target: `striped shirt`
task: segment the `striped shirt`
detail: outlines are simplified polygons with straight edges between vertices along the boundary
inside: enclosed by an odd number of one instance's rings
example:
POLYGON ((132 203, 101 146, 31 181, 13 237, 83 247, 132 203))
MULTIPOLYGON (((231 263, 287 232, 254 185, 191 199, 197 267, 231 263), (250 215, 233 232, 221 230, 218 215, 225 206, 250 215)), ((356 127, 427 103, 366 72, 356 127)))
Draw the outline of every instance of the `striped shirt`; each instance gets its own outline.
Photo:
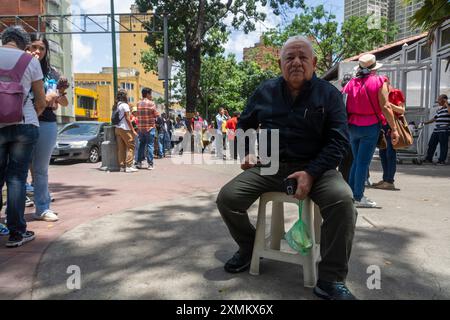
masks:
POLYGON ((137 117, 139 120, 138 129, 144 131, 150 131, 153 127, 155 129, 156 119, 159 115, 158 111, 157 111, 155 103, 151 100, 146 98, 138 103, 137 112, 137 117))
POLYGON ((448 108, 444 106, 445 107, 438 109, 434 118, 436 123, 436 128, 435 126, 434 132, 445 132, 450 131, 450 113, 448 112, 448 108))

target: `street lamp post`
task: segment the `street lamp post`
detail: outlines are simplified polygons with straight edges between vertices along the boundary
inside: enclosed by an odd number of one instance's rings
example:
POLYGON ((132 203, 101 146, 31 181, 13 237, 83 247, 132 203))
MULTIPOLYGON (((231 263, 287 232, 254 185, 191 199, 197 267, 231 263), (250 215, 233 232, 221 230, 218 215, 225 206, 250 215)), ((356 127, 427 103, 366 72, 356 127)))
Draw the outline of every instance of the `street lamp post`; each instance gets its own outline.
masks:
POLYGON ((168 56, 169 52, 168 37, 168 18, 167 13, 164 13, 163 19, 164 43, 164 67, 163 65, 165 77, 164 83, 165 91, 164 96, 165 94, 165 104, 166 114, 169 115, 169 65, 168 56))
POLYGON ((118 85, 117 64, 117 59, 116 36, 115 21, 114 0, 110 0, 111 12, 111 29, 112 41, 112 45, 113 73, 113 81, 114 97, 114 101, 117 95, 118 85))

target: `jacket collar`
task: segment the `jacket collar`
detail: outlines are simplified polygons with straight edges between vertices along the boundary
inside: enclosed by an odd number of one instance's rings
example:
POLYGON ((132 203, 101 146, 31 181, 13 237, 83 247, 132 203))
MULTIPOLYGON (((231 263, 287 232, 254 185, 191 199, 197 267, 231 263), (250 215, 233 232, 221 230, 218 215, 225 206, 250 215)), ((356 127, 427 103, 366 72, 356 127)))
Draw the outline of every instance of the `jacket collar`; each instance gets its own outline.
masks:
MULTIPOLYGON (((316 73, 313 73, 311 80, 306 80, 297 99, 301 97, 307 96, 312 90, 314 86, 317 83, 318 79, 316 73)), ((280 81, 284 96, 290 101, 293 102, 292 96, 289 90, 287 83, 287 82, 282 76, 278 79, 280 79, 280 81)))

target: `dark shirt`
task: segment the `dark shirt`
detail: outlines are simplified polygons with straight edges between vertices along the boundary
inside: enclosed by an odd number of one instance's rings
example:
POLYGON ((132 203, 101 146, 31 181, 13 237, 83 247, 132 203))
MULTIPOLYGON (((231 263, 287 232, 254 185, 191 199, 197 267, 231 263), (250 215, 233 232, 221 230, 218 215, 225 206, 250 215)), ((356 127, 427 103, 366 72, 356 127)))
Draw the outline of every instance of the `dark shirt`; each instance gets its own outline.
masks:
MULTIPOLYGON (((60 78, 60 74, 54 69, 52 67, 49 73, 45 78, 44 81, 44 85, 45 93, 47 93, 47 91, 51 82, 52 81, 56 83, 57 83, 60 78)), ((39 117, 39 121, 48 122, 56 122, 57 118, 55 113, 52 108, 48 107, 42 112, 42 113, 39 117)))
POLYGON ((256 130, 260 124, 261 129, 279 129, 279 155, 280 161, 306 163, 305 171, 315 178, 319 177, 326 171, 337 167, 350 148, 346 109, 340 92, 333 85, 319 78, 314 74, 313 78, 305 83, 300 95, 294 100, 290 93, 285 80, 281 77, 264 82, 255 92, 250 99, 238 122, 238 128, 245 130, 252 128, 256 130))

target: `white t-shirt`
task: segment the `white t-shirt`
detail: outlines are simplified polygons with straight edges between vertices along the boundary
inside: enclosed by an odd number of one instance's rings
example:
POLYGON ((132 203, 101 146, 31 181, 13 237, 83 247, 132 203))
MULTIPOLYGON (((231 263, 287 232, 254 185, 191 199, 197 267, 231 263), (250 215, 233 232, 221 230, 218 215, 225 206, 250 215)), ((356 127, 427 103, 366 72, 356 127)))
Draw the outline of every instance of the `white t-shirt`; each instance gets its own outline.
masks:
MULTIPOLYGON (((31 124, 39 127, 39 123, 38 119, 32 100, 33 95, 31 94, 29 95, 32 83, 33 82, 43 79, 42 69, 38 60, 33 58, 29 64, 22 78, 21 83, 24 89, 24 99, 27 99, 23 107, 24 122, 20 123, 27 124, 31 124)), ((10 48, 5 48, 0 46, 0 69, 9 70, 13 68, 20 58, 24 51, 18 49, 10 48)), ((0 127, 4 127, 13 124, 1 124, 0 122, 0 127)))
POLYGON ((129 127, 125 117, 125 113, 128 112, 130 112, 130 108, 128 104, 123 102, 120 102, 118 106, 119 112, 119 116, 121 120, 117 126, 117 128, 119 128, 129 131, 127 130, 131 130, 129 127))

